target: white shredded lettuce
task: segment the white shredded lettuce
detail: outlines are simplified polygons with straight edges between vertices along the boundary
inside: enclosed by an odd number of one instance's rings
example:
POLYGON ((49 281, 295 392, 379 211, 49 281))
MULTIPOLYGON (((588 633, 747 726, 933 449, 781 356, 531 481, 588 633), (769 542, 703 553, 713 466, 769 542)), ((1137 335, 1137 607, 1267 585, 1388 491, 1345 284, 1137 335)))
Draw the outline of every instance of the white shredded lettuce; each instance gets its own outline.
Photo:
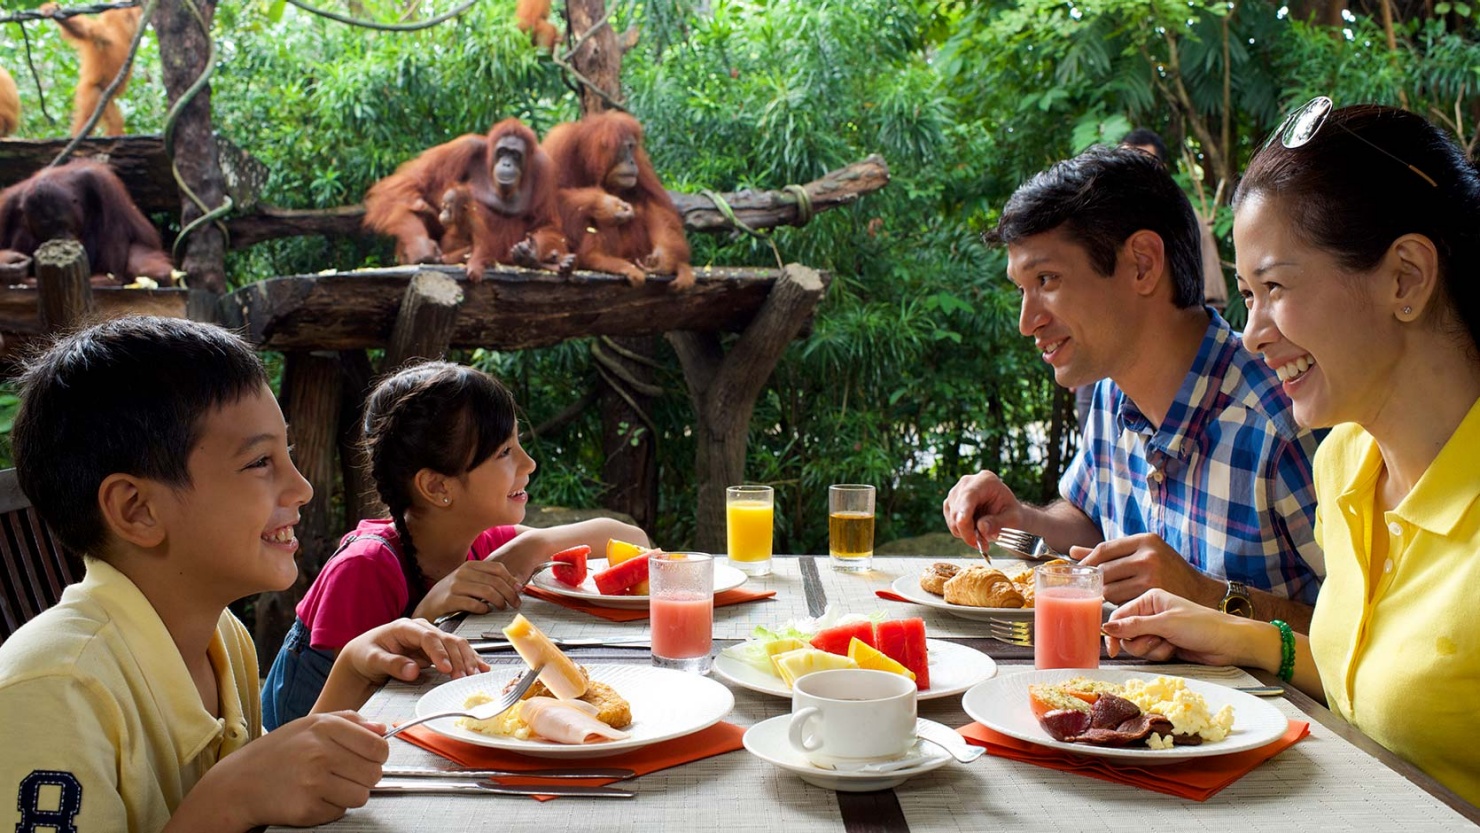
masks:
POLYGON ((807 642, 818 632, 831 627, 867 621, 878 623, 884 619, 883 611, 875 611, 869 614, 847 614, 829 604, 820 617, 792 619, 775 628, 757 625, 745 642, 724 649, 721 654, 751 666, 767 674, 776 675, 766 645, 784 639, 792 638, 807 642))

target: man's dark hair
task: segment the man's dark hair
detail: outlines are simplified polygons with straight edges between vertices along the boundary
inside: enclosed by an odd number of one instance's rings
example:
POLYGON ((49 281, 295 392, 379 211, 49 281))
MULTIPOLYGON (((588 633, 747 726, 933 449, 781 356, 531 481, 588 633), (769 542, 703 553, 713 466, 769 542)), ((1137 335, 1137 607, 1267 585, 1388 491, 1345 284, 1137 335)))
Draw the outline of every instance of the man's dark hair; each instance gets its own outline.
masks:
POLYGON ((1071 240, 1085 249, 1094 269, 1104 277, 1113 274, 1120 249, 1134 232, 1150 229, 1162 238, 1173 283, 1173 302, 1181 309, 1203 304, 1203 283, 1199 224, 1190 202, 1161 163, 1139 150, 1095 146, 1074 158, 1057 163, 1020 186, 1009 199, 996 228, 983 235, 988 245, 1009 245, 1035 235, 1062 228, 1071 240))
POLYGON ((1152 147, 1156 156, 1162 164, 1170 169, 1171 165, 1169 151, 1162 137, 1154 131, 1147 128, 1135 128, 1125 135, 1119 143, 1124 146, 1152 147))
POLYGON ((198 441, 204 417, 212 410, 233 403, 269 383, 259 356, 242 339, 219 327, 180 319, 139 316, 109 320, 62 338, 43 354, 28 363, 20 380, 21 400, 11 436, 20 487, 66 548, 98 557, 108 535, 98 502, 98 491, 104 479, 119 472, 180 487, 189 487, 188 456, 198 441))

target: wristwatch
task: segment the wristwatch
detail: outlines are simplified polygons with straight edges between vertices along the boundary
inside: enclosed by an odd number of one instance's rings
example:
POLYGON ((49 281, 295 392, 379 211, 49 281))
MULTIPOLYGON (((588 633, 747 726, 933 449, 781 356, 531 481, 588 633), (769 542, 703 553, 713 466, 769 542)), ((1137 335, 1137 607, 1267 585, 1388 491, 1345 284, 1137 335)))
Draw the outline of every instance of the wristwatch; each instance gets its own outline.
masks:
POLYGON ((1254 618, 1254 606, 1250 595, 1245 585, 1240 581, 1228 580, 1227 585, 1227 590, 1219 605, 1219 609, 1225 613, 1245 618, 1254 618))

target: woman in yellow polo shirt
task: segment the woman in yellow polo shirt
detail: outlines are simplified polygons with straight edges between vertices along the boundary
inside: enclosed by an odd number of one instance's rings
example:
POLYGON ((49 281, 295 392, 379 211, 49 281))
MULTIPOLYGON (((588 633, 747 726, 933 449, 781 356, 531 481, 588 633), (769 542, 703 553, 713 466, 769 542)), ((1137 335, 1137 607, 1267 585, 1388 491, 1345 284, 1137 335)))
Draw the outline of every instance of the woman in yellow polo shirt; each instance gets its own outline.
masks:
POLYGON ((1238 284, 1251 312, 1244 343, 1278 371, 1303 426, 1335 426, 1316 455, 1317 531, 1327 568, 1308 639, 1285 626, 1228 616, 1156 590, 1118 609, 1106 626, 1111 654, 1123 648, 1138 656, 1263 667, 1318 698, 1356 727, 1474 803, 1480 803, 1480 744, 1456 727, 1472 725, 1480 666, 1480 347, 1480 174, 1448 136, 1416 115, 1375 105, 1334 109, 1321 97, 1296 111, 1251 162, 1234 198, 1238 284))

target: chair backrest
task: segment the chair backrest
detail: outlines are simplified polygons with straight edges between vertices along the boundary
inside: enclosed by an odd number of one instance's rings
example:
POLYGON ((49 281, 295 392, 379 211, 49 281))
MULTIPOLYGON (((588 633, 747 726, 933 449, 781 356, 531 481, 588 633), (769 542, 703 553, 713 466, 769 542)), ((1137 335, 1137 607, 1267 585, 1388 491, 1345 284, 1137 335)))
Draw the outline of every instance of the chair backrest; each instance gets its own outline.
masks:
POLYGON ((19 487, 15 468, 0 470, 0 586, 0 644, 26 622, 58 601, 64 588, 82 578, 83 568, 80 558, 64 549, 44 523, 19 487))

